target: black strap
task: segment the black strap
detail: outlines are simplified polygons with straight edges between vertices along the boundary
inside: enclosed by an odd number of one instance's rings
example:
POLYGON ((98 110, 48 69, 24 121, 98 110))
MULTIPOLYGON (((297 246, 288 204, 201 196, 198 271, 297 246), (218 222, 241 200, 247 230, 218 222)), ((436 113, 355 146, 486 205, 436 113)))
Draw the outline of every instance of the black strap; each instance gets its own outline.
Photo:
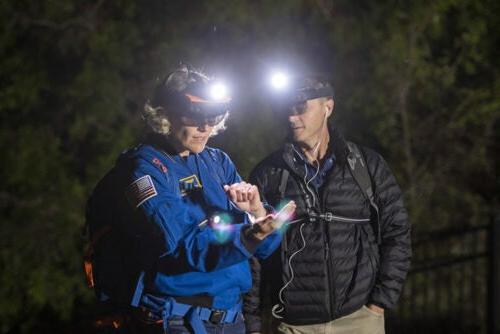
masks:
POLYGON ((198 306, 208 308, 212 308, 213 306, 213 297, 208 295, 196 295, 194 296, 179 296, 173 297, 177 302, 185 304, 189 304, 194 306, 198 306))
POLYGON ((281 199, 283 199, 285 196, 287 183, 289 175, 289 171, 287 169, 283 168, 282 170, 280 182, 279 186, 278 190, 279 189, 281 199))
POLYGON ((366 162, 357 145, 351 142, 347 142, 347 146, 349 150, 349 155, 348 153, 347 159, 350 171, 364 195, 370 203, 371 207, 375 211, 376 215, 376 223, 375 225, 376 229, 377 243, 380 244, 381 242, 381 231, 379 217, 379 209, 374 199, 374 194, 372 186, 371 178, 369 174, 366 162))

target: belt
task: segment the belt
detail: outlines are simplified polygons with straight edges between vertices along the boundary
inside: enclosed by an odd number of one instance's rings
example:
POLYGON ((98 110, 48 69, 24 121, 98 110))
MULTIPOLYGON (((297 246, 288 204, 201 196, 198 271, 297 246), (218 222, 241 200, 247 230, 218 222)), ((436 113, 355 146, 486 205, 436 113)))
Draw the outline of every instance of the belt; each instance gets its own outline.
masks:
POLYGON ((180 316, 187 319, 195 333, 196 334, 206 334, 206 331, 202 321, 207 321, 215 324, 230 323, 234 323, 238 318, 241 313, 241 303, 237 304, 228 310, 221 310, 181 303, 177 302, 174 298, 168 298, 165 303, 165 307, 162 314, 164 331, 168 332, 168 319, 174 316, 180 316))
POLYGON ((177 303, 187 304, 195 306, 199 306, 207 308, 212 308, 213 303, 214 299, 212 296, 204 295, 198 295, 194 296, 178 296, 174 297, 177 303))

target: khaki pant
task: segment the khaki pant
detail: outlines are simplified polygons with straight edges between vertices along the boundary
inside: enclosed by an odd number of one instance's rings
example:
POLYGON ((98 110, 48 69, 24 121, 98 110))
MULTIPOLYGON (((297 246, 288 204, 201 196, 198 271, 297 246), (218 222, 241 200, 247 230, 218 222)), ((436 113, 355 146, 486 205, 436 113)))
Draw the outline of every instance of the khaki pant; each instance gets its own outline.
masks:
POLYGON ((278 328, 279 333, 286 334, 385 334, 384 323, 384 315, 376 313, 364 306, 353 313, 327 323, 310 325, 296 326, 287 324, 282 322, 278 328))

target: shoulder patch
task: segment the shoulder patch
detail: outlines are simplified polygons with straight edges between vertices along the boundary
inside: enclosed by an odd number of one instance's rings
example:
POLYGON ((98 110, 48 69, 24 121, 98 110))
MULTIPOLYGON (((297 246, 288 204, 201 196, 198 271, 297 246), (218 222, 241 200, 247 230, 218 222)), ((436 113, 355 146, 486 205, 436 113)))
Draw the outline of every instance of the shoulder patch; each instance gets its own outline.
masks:
POLYGON ((127 188, 126 192, 126 196, 130 204, 135 208, 139 207, 143 203, 149 199, 154 198, 158 194, 152 181, 150 175, 145 175, 136 180, 130 184, 127 188))
POLYGON ((168 170, 166 166, 156 157, 151 161, 164 173, 167 173, 168 170))

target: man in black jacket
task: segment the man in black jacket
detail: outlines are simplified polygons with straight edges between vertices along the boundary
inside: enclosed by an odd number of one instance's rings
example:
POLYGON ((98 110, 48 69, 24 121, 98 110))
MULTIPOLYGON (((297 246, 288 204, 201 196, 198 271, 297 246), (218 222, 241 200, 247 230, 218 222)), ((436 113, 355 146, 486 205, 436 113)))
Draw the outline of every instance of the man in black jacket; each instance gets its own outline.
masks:
POLYGON ((310 76, 296 79, 287 93, 282 96, 286 103, 280 109, 285 110, 289 128, 289 139, 281 149, 264 159, 253 171, 251 178, 261 191, 265 200, 275 207, 290 199, 297 203, 296 218, 288 225, 280 248, 266 261, 254 263, 254 288, 246 298, 247 332, 261 332, 261 311, 267 309, 261 306, 266 300, 271 302, 273 316, 280 321, 278 329, 279 333, 384 333, 384 311, 395 306, 410 266, 411 248, 410 229, 401 191, 383 158, 375 152, 346 141, 335 129, 329 129, 327 123, 334 109, 333 89, 328 82, 317 77, 310 76), (359 179, 364 170, 365 182, 359 179))

